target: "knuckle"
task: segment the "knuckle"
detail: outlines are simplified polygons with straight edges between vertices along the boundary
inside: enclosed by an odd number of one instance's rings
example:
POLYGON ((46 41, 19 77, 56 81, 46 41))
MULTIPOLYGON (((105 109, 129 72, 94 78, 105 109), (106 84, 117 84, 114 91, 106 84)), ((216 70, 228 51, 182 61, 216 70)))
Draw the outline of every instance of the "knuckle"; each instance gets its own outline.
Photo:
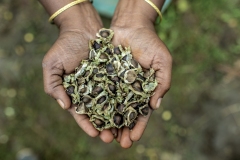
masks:
POLYGON ((164 92, 165 93, 169 91, 171 87, 171 83, 170 82, 168 83, 163 86, 162 85, 162 89, 164 92))
POLYGON ((43 69, 47 67, 48 58, 48 54, 46 54, 43 59, 42 62, 42 67, 43 69))
POLYGON ((50 87, 45 86, 44 89, 45 93, 50 96, 53 97, 53 89, 48 88, 50 87))

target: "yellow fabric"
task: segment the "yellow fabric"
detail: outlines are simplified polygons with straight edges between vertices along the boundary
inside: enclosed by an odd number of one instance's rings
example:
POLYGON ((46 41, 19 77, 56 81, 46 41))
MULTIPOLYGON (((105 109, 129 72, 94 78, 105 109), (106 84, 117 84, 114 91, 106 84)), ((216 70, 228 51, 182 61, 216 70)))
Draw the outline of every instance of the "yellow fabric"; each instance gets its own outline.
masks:
POLYGON ((162 16, 161 12, 156 5, 152 2, 150 1, 152 0, 144 0, 155 9, 158 14, 160 18, 160 23, 162 19, 162 16))
POLYGON ((50 17, 48 21, 53 24, 54 22, 53 23, 54 18, 55 18, 64 11, 71 7, 75 5, 83 2, 87 1, 89 0, 76 0, 66 5, 58 10, 50 17))

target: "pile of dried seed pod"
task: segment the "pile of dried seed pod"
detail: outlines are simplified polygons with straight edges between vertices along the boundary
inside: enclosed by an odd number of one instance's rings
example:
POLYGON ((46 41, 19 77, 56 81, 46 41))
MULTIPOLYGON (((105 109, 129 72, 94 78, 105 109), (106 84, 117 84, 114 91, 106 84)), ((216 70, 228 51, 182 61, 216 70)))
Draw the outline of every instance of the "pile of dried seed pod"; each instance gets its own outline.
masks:
POLYGON ((143 70, 139 63, 134 60, 131 53, 130 47, 124 48, 120 45, 114 48, 114 47, 111 43, 114 33, 112 30, 103 28, 96 34, 97 39, 89 41, 89 45, 90 51, 88 60, 82 60, 80 66, 75 69, 75 73, 64 77, 63 85, 66 90, 67 94, 71 96, 72 103, 77 105, 76 109, 76 113, 81 114, 87 114, 95 128, 101 131, 104 129, 115 128, 113 127, 119 128, 126 126, 132 129, 136 122, 136 118, 140 115, 146 116, 149 111, 149 100, 152 95, 154 90, 157 86, 157 82, 154 76, 154 70, 150 69, 146 71, 143 70))

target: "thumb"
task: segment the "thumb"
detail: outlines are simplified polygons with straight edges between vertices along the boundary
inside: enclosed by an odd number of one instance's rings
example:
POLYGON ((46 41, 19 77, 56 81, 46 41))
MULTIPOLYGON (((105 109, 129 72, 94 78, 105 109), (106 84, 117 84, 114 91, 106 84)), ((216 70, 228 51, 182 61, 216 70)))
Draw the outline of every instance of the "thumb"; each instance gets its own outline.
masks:
POLYGON ((154 95, 151 97, 150 102, 152 109, 158 109, 160 106, 161 101, 163 97, 170 88, 171 82, 171 75, 172 63, 172 59, 170 54, 165 54, 167 55, 163 58, 164 57, 156 57, 153 61, 153 62, 152 66, 155 71, 155 76, 158 83, 158 84, 154 92, 154 95))
POLYGON ((69 97, 66 93, 64 88, 62 84, 63 83, 62 78, 63 72, 63 68, 61 63, 58 63, 58 60, 54 60, 48 55, 47 54, 44 58, 42 65, 43 69, 43 73, 44 89, 47 94, 54 98, 63 109, 67 109, 70 108, 71 104, 71 101, 69 97))

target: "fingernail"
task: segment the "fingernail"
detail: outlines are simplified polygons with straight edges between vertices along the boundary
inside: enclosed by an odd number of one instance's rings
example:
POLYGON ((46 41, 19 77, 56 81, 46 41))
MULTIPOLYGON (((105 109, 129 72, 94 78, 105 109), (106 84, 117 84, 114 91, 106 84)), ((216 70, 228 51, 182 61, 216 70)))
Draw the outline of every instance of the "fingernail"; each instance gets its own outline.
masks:
POLYGON ((114 128, 112 128, 111 131, 115 139, 116 137, 117 139, 117 130, 114 128))
POLYGON ((113 133, 114 138, 116 139, 117 137, 117 133, 113 133))
POLYGON ((160 106, 162 98, 159 98, 157 102, 156 106, 157 110, 160 106))
POLYGON ((58 104, 64 109, 65 109, 65 106, 63 102, 61 101, 63 100, 57 99, 58 104))

